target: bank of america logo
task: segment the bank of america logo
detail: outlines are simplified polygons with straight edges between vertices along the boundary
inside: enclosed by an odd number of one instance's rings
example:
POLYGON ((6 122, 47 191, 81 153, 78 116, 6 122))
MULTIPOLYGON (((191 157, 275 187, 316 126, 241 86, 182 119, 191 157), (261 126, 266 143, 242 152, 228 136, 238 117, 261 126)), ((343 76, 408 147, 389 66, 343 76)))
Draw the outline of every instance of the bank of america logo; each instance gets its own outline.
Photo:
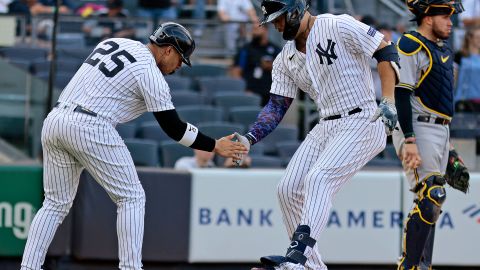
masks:
POLYGON ((464 214, 473 219, 479 224, 480 224, 480 206, 474 204, 474 205, 469 206, 462 211, 463 213, 464 214))

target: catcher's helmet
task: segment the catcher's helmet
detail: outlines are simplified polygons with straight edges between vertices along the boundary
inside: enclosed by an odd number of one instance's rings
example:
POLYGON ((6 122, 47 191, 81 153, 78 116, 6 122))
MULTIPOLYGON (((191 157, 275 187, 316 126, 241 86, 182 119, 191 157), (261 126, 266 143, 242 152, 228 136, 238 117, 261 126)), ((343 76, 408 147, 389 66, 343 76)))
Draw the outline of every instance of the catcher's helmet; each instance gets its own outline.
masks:
POLYGON ((286 21, 285 28, 283 34, 283 38, 286 40, 293 40, 297 33, 302 19, 308 6, 305 0, 263 0, 261 4, 264 17, 261 22, 261 25, 271 22, 280 16, 286 13, 286 21))
POLYGON ((440 15, 451 15, 463 12, 464 10, 461 0, 454 0, 456 1, 450 0, 406 0, 407 6, 412 13, 417 17, 429 16, 440 15))
POLYGON ((160 25, 150 37, 150 41, 155 44, 159 46, 170 45, 174 47, 182 57, 182 61, 189 66, 191 66, 190 57, 193 52, 195 48, 195 43, 189 32, 186 28, 179 24, 171 22, 167 22, 160 25))

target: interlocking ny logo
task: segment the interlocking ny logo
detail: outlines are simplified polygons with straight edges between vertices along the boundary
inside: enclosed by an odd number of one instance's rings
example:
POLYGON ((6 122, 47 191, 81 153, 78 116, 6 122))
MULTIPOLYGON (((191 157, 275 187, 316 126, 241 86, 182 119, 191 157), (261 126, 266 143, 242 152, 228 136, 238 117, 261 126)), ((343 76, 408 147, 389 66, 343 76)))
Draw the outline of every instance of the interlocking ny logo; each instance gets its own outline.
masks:
POLYGON ((337 58, 337 56, 335 53, 335 47, 336 43, 330 39, 328 39, 328 44, 326 49, 323 48, 320 44, 320 42, 317 46, 317 47, 316 51, 320 58, 320 64, 322 64, 323 66, 324 62, 323 58, 324 56, 327 60, 327 64, 329 65, 333 64, 332 58, 334 60, 338 59, 337 58))

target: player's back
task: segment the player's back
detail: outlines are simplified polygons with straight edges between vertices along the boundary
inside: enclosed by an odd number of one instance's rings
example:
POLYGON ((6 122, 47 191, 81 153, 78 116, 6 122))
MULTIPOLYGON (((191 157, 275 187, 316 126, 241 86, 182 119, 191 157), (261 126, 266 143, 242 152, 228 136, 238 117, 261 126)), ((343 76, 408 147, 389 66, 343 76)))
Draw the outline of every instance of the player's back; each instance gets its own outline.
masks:
POLYGON ((115 122, 123 122, 131 120, 147 110, 140 89, 145 89, 145 78, 148 77, 151 81, 155 81, 168 91, 168 86, 156 65, 155 60, 149 49, 143 44, 139 42, 127 39, 115 38, 102 41, 87 58, 61 94, 59 101, 69 103, 80 105, 94 112, 115 122))

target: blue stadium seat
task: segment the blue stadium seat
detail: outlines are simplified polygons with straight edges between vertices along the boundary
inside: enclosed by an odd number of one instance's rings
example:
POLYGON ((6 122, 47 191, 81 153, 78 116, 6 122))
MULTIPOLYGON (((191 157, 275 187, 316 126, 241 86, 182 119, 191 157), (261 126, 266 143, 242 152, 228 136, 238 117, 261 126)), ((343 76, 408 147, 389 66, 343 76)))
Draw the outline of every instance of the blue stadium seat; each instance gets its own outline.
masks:
POLYGON ((43 48, 27 47, 3 47, 5 48, 0 48, 0 56, 2 56, 9 59, 21 59, 31 61, 38 59, 47 59, 48 54, 48 50, 43 48))
MULTIPOLYGON (((71 74, 75 74, 83 62, 79 61, 80 60, 66 59, 58 59, 56 62, 56 68, 57 72, 63 72, 71 74)), ((47 60, 36 60, 32 62, 32 73, 36 74, 40 74, 45 73, 50 71, 50 67, 51 61, 47 60)))
POLYGON ((130 122, 131 123, 126 123, 118 124, 116 127, 116 129, 119 134, 124 140, 127 139, 135 138, 136 130, 136 126, 135 124, 130 122))
POLYGON ((278 155, 282 161, 282 163, 285 167, 287 165, 296 151, 300 145, 302 143, 297 140, 292 140, 294 141, 281 141, 277 143, 276 144, 276 148, 278 155))
MULTIPOLYGON (((64 89, 70 81, 74 74, 75 73, 69 72, 71 73, 66 72, 58 71, 57 72, 55 76, 54 85, 55 87, 60 89, 64 89)), ((41 72, 36 74, 36 78, 37 77, 47 82, 48 82, 50 74, 49 71, 45 71, 47 72, 41 72)))
POLYGON ((192 89, 192 79, 188 77, 177 76, 175 75, 171 75, 169 76, 165 76, 165 79, 169 87, 172 91, 173 92, 176 90, 187 90, 192 89))
POLYGON ((476 113, 460 112, 455 114, 450 125, 450 134, 452 138, 464 138, 466 139, 471 138, 475 138, 480 135, 479 130, 480 124, 476 113))
POLYGON ((235 132, 240 132, 238 133, 243 134, 244 130, 244 126, 240 124, 231 123, 227 122, 199 122, 197 128, 203 133, 213 138, 218 139, 225 136, 232 134, 235 132))
POLYGON ((194 105, 198 105, 205 104, 205 97, 201 94, 197 92, 187 90, 184 90, 180 91, 171 91, 172 100, 175 107, 182 106, 194 105))
POLYGON ((173 168, 175 164, 176 161, 180 158, 184 156, 193 156, 193 151, 192 149, 182 145, 177 142, 171 141, 172 142, 166 141, 165 141, 160 144, 160 150, 161 156, 163 163, 163 167, 173 168))
POLYGON ((201 122, 212 121, 222 121, 222 109, 207 105, 192 105, 188 106, 183 106, 175 107, 180 117, 184 121, 186 121, 196 125, 201 122))
POLYGON ((190 78, 204 77, 208 77, 225 76, 227 73, 227 68, 223 66, 216 65, 202 64, 196 64, 189 67, 184 67, 180 69, 180 74, 183 76, 192 77, 190 78))
POLYGON ((240 106, 236 107, 232 107, 229 111, 229 117, 232 122, 243 124, 246 128, 247 127, 253 124, 256 120, 258 115, 261 110, 261 107, 257 106, 240 106))
POLYGON ((261 141, 265 144, 265 153, 268 154, 272 154, 274 155, 278 153, 276 143, 282 141, 294 141, 298 140, 298 136, 299 132, 297 127, 296 126, 284 125, 280 125, 270 134, 261 141))
POLYGON ((227 91, 229 92, 218 92, 213 95, 213 103, 218 106, 224 109, 225 113, 229 113, 232 108, 240 106, 254 106, 259 107, 261 104, 261 97, 257 95, 253 94, 248 94, 244 92, 233 92, 227 91))
POLYGON ((144 113, 132 121, 137 127, 141 126, 143 123, 148 122, 156 122, 156 119, 153 113, 151 112, 146 112, 144 113))
POLYGON ((135 165, 142 166, 159 166, 158 145, 155 141, 143 139, 125 139, 124 141, 131 154, 133 160, 135 165))
POLYGON ((8 62, 13 65, 19 68, 24 71, 28 72, 32 72, 31 71, 32 64, 31 61, 22 59, 9 59, 8 62))
POLYGON ((151 121, 149 122, 145 122, 139 125, 138 128, 138 137, 140 138, 152 140, 157 141, 155 142, 160 143, 164 141, 173 141, 162 129, 158 123, 157 121, 151 121))
POLYGON ((209 100, 212 100, 215 94, 219 92, 226 92, 226 91, 234 93, 244 93, 246 89, 246 82, 243 80, 224 76, 222 77, 207 77, 198 79, 199 88, 201 92, 205 94, 209 100))

